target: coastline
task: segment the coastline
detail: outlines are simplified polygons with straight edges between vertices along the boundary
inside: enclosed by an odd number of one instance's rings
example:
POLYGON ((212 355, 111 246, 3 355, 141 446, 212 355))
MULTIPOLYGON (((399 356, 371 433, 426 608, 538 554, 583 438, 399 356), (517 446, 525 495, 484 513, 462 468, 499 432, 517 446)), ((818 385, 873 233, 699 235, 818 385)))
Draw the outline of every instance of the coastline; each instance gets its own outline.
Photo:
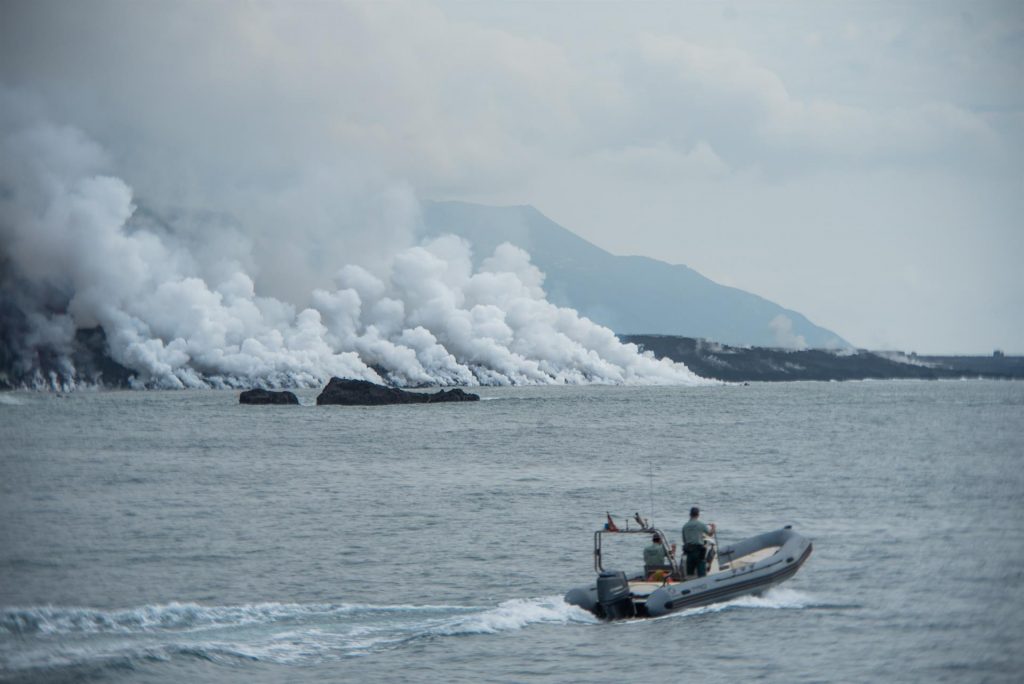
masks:
POLYGON ((666 358, 686 364, 696 375, 728 382, 830 381, 876 379, 925 379, 929 380, 969 378, 1004 379, 1024 379, 1024 357, 999 355, 983 356, 923 356, 861 350, 788 349, 757 347, 735 347, 697 338, 668 335, 619 335, 620 341, 636 344, 644 351, 650 351, 658 358, 666 358))

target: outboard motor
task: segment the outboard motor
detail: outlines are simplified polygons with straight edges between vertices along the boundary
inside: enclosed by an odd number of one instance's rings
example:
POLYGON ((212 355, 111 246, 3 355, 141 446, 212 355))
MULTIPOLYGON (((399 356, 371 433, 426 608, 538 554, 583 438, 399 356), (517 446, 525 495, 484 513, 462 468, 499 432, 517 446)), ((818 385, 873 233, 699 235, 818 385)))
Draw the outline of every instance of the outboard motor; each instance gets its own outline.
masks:
POLYGON ((636 609, 631 597, 628 583, 625 572, 611 570, 601 571, 597 581, 597 588, 598 602, 609 620, 632 618, 636 616, 636 609))

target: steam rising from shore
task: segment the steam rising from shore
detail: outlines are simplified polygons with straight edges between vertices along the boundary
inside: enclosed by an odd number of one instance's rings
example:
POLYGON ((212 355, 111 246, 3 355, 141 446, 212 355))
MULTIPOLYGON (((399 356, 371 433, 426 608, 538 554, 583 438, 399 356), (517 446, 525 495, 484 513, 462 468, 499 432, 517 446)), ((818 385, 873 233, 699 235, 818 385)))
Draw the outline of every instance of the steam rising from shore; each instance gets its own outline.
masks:
MULTIPOLYGON (((548 301, 542 288, 544 277, 523 250, 504 243, 474 271, 468 243, 449 235, 420 245, 401 246, 380 264, 344 265, 344 254, 318 253, 319 260, 340 266, 330 286, 313 288, 306 306, 263 294, 258 286, 260 269, 273 271, 275 264, 259 262, 287 250, 319 248, 298 243, 284 226, 277 244, 257 252, 243 227, 205 224, 196 228, 154 219, 137 210, 130 185, 110 171, 111 163, 98 145, 74 128, 37 122, 15 125, 5 120, 0 150, 0 313, 20 316, 27 333, 15 353, 28 365, 41 348, 57 356, 63 384, 74 384, 76 375, 70 355, 76 329, 101 326, 106 333, 111 358, 134 372, 136 386, 166 388, 225 386, 316 386, 335 376, 407 385, 488 385, 566 383, 701 383, 685 366, 638 352, 636 345, 620 343, 611 331, 548 301)), ((416 213, 411 191, 390 188, 388 215, 398 222, 416 213)))

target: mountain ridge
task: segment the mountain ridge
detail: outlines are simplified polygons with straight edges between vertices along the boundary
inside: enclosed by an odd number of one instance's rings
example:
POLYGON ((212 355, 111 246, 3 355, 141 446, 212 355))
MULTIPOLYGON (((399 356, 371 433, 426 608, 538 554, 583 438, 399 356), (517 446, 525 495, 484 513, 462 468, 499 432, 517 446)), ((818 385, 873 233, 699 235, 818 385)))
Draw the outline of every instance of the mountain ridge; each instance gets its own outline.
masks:
POLYGON ((686 265, 669 263, 641 255, 613 255, 558 224, 530 205, 496 207, 455 201, 424 201, 421 233, 429 237, 449 232, 465 239, 474 247, 474 258, 480 261, 505 241, 529 251, 533 263, 546 274, 544 289, 553 304, 570 307, 619 334, 664 334, 710 339, 734 346, 848 348, 852 346, 838 334, 813 323, 802 314, 750 292, 718 284, 686 265))

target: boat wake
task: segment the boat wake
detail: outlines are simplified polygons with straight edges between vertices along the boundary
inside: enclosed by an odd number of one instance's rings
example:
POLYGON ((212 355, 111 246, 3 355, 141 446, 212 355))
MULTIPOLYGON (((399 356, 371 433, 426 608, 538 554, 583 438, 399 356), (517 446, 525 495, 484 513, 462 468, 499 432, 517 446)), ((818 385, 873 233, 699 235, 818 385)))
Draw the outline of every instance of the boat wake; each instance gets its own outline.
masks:
POLYGON ((761 596, 743 596, 718 606, 709 606, 702 610, 706 612, 715 612, 726 609, 745 608, 776 609, 801 609, 816 606, 816 601, 812 596, 800 591, 782 587, 771 588, 761 596))
POLYGON ((564 603, 559 596, 508 600, 494 607, 429 605, 308 604, 264 603, 233 606, 206 606, 194 603, 173 603, 107 611, 85 608, 50 606, 0 609, 0 673, 50 672, 69 669, 133 669, 148 662, 163 662, 178 658, 194 658, 228 664, 242 660, 282 664, 313 664, 382 652, 425 639, 512 633, 539 624, 597 623, 591 614, 564 603))
MULTIPOLYGON (((649 619, 656 620, 686 619, 696 616, 745 609, 791 610, 822 607, 821 603, 809 594, 788 588, 775 587, 759 596, 749 595, 740 597, 720 603, 688 609, 649 619)), ((632 620, 629 624, 636 624, 632 620)))

